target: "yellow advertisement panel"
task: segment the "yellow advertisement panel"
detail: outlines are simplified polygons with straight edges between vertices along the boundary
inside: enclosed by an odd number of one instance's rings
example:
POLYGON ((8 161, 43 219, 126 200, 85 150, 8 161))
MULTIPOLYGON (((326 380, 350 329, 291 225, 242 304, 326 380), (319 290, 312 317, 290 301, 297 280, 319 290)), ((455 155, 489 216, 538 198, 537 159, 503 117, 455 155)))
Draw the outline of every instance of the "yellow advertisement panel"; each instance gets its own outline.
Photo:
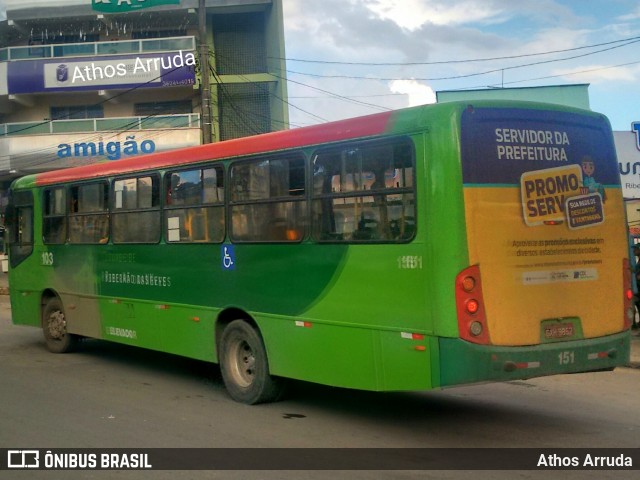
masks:
MULTIPOLYGON (((622 265, 626 247, 623 218, 607 219, 607 228, 596 227, 588 229, 572 230, 564 223, 531 228, 523 222, 519 188, 465 188, 466 211, 475 218, 474 227, 468 231, 470 250, 470 263, 481 265, 483 291, 491 342, 500 345, 531 345, 540 343, 540 325, 543 320, 578 317, 584 338, 588 338, 615 333, 621 330, 623 318, 622 265)), ((624 206, 621 194, 611 194, 606 206, 619 211, 624 206)))
POLYGON ((546 342, 590 338, 616 333, 624 329, 623 262, 628 253, 623 202, 614 147, 608 123, 599 117, 574 113, 503 109, 478 109, 465 112, 462 119, 462 157, 465 205, 470 263, 479 265, 490 341, 494 345, 533 345, 546 342))

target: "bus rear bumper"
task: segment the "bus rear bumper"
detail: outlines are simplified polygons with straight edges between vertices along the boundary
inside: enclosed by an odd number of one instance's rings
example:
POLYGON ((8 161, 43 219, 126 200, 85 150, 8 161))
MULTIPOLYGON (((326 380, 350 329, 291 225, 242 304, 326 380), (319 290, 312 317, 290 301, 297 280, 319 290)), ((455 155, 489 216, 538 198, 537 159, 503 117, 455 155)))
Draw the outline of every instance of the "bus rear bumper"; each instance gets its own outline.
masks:
POLYGON ((626 331, 619 334, 585 340, 549 343, 532 346, 504 347, 489 345, 477 345, 459 339, 443 338, 439 339, 440 363, 440 387, 488 381, 504 381, 550 375, 605 370, 629 363, 630 353, 630 332, 626 331))

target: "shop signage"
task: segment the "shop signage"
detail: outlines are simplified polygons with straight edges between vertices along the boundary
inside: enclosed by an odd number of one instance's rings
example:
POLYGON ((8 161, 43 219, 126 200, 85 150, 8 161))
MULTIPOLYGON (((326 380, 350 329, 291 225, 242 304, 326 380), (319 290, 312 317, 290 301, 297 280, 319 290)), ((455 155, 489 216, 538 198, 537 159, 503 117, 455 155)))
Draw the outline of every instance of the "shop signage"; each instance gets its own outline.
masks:
POLYGON ((121 56, 97 57, 86 57, 81 60, 73 59, 48 59, 28 60, 9 63, 7 72, 8 94, 28 94, 44 92, 77 91, 139 87, 150 88, 156 87, 193 86, 195 82, 195 56, 193 52, 181 51, 179 52, 121 56))
POLYGON ((640 134, 640 122, 634 122, 631 127, 631 131, 613 131, 619 167, 623 196, 626 199, 640 199, 640 149, 638 137, 640 134))
POLYGON ((96 11, 107 13, 118 13, 127 12, 139 9, 148 8, 163 5, 168 5, 170 4, 179 5, 181 0, 92 0, 92 9, 96 11))
POLYGON ((44 135, 9 136, 0 138, 0 162, 6 159, 6 163, 0 163, 0 169, 14 169, 24 173, 78 166, 107 161, 116 161, 130 157, 194 146, 200 144, 201 130, 194 128, 163 129, 160 135, 158 130, 103 132, 96 132, 90 135, 86 132, 44 135))

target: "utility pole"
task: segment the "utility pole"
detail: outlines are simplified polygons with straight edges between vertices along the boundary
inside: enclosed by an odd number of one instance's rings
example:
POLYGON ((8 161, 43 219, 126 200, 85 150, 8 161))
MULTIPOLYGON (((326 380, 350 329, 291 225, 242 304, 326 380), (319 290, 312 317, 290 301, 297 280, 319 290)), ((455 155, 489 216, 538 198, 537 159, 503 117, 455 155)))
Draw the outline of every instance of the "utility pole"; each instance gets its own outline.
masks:
POLYGON ((207 41, 206 0, 199 0, 198 12, 199 32, 199 43, 201 78, 201 116, 202 144, 212 143, 212 123, 211 100, 211 94, 209 68, 208 45, 207 41))

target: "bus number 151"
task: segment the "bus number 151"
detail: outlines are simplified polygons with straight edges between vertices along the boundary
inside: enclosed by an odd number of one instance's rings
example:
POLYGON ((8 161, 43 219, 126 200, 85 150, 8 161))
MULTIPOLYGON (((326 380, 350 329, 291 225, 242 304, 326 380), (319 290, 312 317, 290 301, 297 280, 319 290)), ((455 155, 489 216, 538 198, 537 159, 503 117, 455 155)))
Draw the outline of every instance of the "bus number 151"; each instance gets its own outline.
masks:
POLYGON ((568 365, 573 364, 575 360, 575 356, 573 351, 563 351, 558 354, 558 358, 560 366, 561 365, 568 365))

